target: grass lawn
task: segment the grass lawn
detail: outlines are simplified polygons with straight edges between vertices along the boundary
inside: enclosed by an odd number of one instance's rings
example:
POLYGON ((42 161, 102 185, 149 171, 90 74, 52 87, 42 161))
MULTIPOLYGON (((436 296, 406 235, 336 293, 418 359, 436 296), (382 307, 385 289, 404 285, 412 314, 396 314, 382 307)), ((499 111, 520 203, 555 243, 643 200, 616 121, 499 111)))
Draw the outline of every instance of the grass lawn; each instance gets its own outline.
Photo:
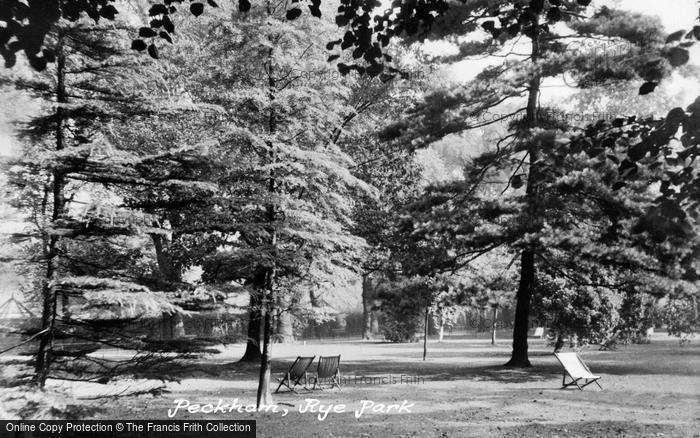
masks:
MULTIPOLYGON (((496 347, 485 340, 451 338, 442 343, 429 342, 427 362, 421 360, 422 344, 393 344, 361 342, 315 343, 273 346, 273 372, 279 376, 297 355, 342 354, 341 367, 344 383, 342 390, 274 394, 274 402, 289 411, 285 417, 280 413, 200 413, 178 412, 174 419, 257 419, 259 437, 383 437, 400 436, 436 437, 473 436, 477 437, 562 436, 661 436, 700 437, 700 344, 698 340, 683 346, 665 334, 655 334, 651 344, 623 346, 614 351, 585 350, 581 355, 594 373, 601 375, 602 392, 594 384, 583 391, 576 389, 561 390, 561 368, 548 347, 538 339, 530 340, 530 356, 533 368, 526 370, 509 370, 502 367, 509 355, 509 343, 503 339, 496 347), (358 419, 355 414, 363 399, 384 404, 407 402, 414 405, 408 413, 365 413, 358 419), (323 422, 315 414, 298 412, 306 398, 316 398, 323 404, 346 404, 346 413, 329 413, 323 422)), ((258 366, 235 364, 244 349, 236 344, 200 364, 198 371, 187 373, 180 382, 169 384, 170 393, 160 397, 141 396, 115 399, 98 418, 165 419, 169 408, 175 408, 175 399, 185 399, 193 403, 231 403, 236 397, 242 405, 254 404, 258 366)))

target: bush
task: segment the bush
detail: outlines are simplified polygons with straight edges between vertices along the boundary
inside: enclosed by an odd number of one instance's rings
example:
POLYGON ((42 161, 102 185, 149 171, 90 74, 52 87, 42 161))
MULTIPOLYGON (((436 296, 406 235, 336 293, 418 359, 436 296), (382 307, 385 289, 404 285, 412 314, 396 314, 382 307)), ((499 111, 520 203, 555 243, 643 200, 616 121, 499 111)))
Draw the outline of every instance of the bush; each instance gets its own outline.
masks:
POLYGON ((418 334, 422 329, 422 321, 420 316, 406 319, 398 315, 386 315, 386 318, 382 328, 383 333, 387 341, 399 343, 412 342, 418 342, 419 339, 418 334))
POLYGON ((574 285, 564 280, 542 275, 538 280, 537 286, 533 299, 533 305, 555 340, 559 338, 573 340, 579 345, 598 343, 608 346, 614 344, 616 335, 615 328, 620 324, 620 317, 619 310, 622 299, 618 293, 606 288, 574 285))
POLYGON ((655 304, 656 299, 647 294, 632 290, 628 292, 623 301, 620 310, 620 322, 616 330, 616 340, 624 344, 633 343, 649 343, 650 341, 647 335, 647 330, 655 326, 659 318, 658 313, 658 309, 655 304))
POLYGON ((699 317, 700 313, 699 303, 696 297, 689 296, 670 300, 665 307, 664 317, 664 321, 667 325, 669 335, 677 336, 681 344, 689 342, 696 332, 700 331, 700 321, 699 317))
POLYGON ((382 307, 383 317, 382 331, 387 341, 394 342, 416 342, 419 338, 419 334, 423 329, 425 305, 425 299, 420 292, 416 290, 417 286, 414 284, 406 282, 406 283, 397 283, 379 290, 379 296, 382 300, 382 307))

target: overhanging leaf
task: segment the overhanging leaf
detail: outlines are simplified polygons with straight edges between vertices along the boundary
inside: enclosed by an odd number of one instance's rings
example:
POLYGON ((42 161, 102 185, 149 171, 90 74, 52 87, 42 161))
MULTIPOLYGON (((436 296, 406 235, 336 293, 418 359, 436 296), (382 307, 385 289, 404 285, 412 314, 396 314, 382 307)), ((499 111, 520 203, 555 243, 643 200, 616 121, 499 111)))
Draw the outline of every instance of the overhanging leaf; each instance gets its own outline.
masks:
POLYGON ((689 60, 689 52, 685 48, 675 47, 670 50, 668 57, 669 61, 673 67, 677 67, 686 64, 689 60))
POLYGON ((322 16, 320 8, 318 6, 310 5, 309 4, 309 9, 312 15, 313 16, 319 18, 322 16))
POLYGON ((139 51, 142 51, 146 49, 147 45, 143 40, 138 39, 132 41, 131 49, 139 51))
POLYGON ((192 14, 196 17, 201 15, 202 14, 204 10, 204 6, 202 3, 196 2, 191 4, 190 5, 190 10, 192 14))
POLYGON ((646 82, 640 87, 639 94, 641 95, 645 95, 653 92, 658 85, 658 83, 656 82, 646 82))
POLYGON ((676 107, 670 111, 667 115, 666 119, 667 123, 673 125, 677 125, 683 121, 686 117, 685 111, 681 107, 676 107))
POLYGON ((286 12, 286 18, 289 20, 293 20, 301 16, 302 12, 300 8, 292 8, 286 12))
POLYGON ((666 43, 670 43, 672 42, 679 41, 683 36, 685 32, 685 30, 680 30, 675 32, 674 32, 669 35, 666 40, 666 43))
POLYGON ((159 58, 157 49, 155 45, 154 44, 150 44, 148 47, 148 53, 152 58, 157 59, 159 58))
POLYGON ((139 30, 139 37, 144 38, 148 38, 156 36, 156 34, 155 30, 154 30, 149 27, 141 27, 139 30))

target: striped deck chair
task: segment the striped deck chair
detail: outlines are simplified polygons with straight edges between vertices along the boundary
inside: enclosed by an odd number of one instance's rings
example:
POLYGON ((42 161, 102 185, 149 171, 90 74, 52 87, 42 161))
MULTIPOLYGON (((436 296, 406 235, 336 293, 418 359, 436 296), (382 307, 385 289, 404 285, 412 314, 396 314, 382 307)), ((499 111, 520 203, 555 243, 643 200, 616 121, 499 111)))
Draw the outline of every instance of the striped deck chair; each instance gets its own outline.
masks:
POLYGON ((339 369, 340 355, 336 356, 328 356, 326 357, 320 356, 318 363, 316 376, 313 377, 314 381, 313 390, 318 386, 319 389, 323 390, 322 384, 324 381, 329 384, 331 390, 336 385, 340 391, 340 374, 339 369))
POLYGON ((307 370, 313 362, 316 356, 308 357, 297 356, 297 358, 282 378, 276 378, 280 383, 275 393, 278 393, 281 387, 285 386, 295 393, 297 393, 294 388, 303 380, 304 384, 303 387, 308 390, 307 385, 308 381, 307 376, 307 370))
POLYGON ((564 368, 565 372, 563 373, 562 388, 563 389, 573 385, 577 386, 580 391, 589 384, 596 383, 601 390, 602 388, 597 381, 602 377, 593 375, 589 369, 576 352, 566 352, 564 353, 553 353, 557 358, 564 368), (566 383, 566 378, 567 374, 571 378, 572 382, 566 383))

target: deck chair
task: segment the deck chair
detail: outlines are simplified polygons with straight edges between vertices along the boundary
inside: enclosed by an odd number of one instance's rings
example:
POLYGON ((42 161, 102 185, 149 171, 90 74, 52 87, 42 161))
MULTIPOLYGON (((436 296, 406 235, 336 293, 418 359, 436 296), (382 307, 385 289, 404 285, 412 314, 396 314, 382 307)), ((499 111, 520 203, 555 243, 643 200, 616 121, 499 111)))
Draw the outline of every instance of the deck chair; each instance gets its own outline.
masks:
POLYGON ((588 385, 595 383, 602 389, 599 383, 597 382, 601 377, 592 374, 588 367, 584 363, 576 352, 566 352, 562 353, 553 353, 557 358, 564 368, 565 372, 563 373, 562 388, 563 389, 573 385, 577 386, 579 390, 581 390, 588 385), (567 375, 571 378, 571 382, 567 383, 566 380, 567 375))
POLYGON ((307 369, 311 366, 316 356, 306 357, 298 356, 289 369, 282 378, 276 378, 280 383, 275 392, 277 394, 282 386, 286 386, 292 392, 297 393, 294 388, 303 380, 305 389, 307 389, 308 380, 307 377, 307 369))
POLYGON ((331 390, 336 385, 340 391, 340 374, 339 369, 340 355, 336 356, 329 356, 325 357, 321 356, 319 358, 316 375, 313 377, 314 381, 313 390, 318 386, 319 389, 323 390, 322 384, 324 381, 329 384, 331 390))

